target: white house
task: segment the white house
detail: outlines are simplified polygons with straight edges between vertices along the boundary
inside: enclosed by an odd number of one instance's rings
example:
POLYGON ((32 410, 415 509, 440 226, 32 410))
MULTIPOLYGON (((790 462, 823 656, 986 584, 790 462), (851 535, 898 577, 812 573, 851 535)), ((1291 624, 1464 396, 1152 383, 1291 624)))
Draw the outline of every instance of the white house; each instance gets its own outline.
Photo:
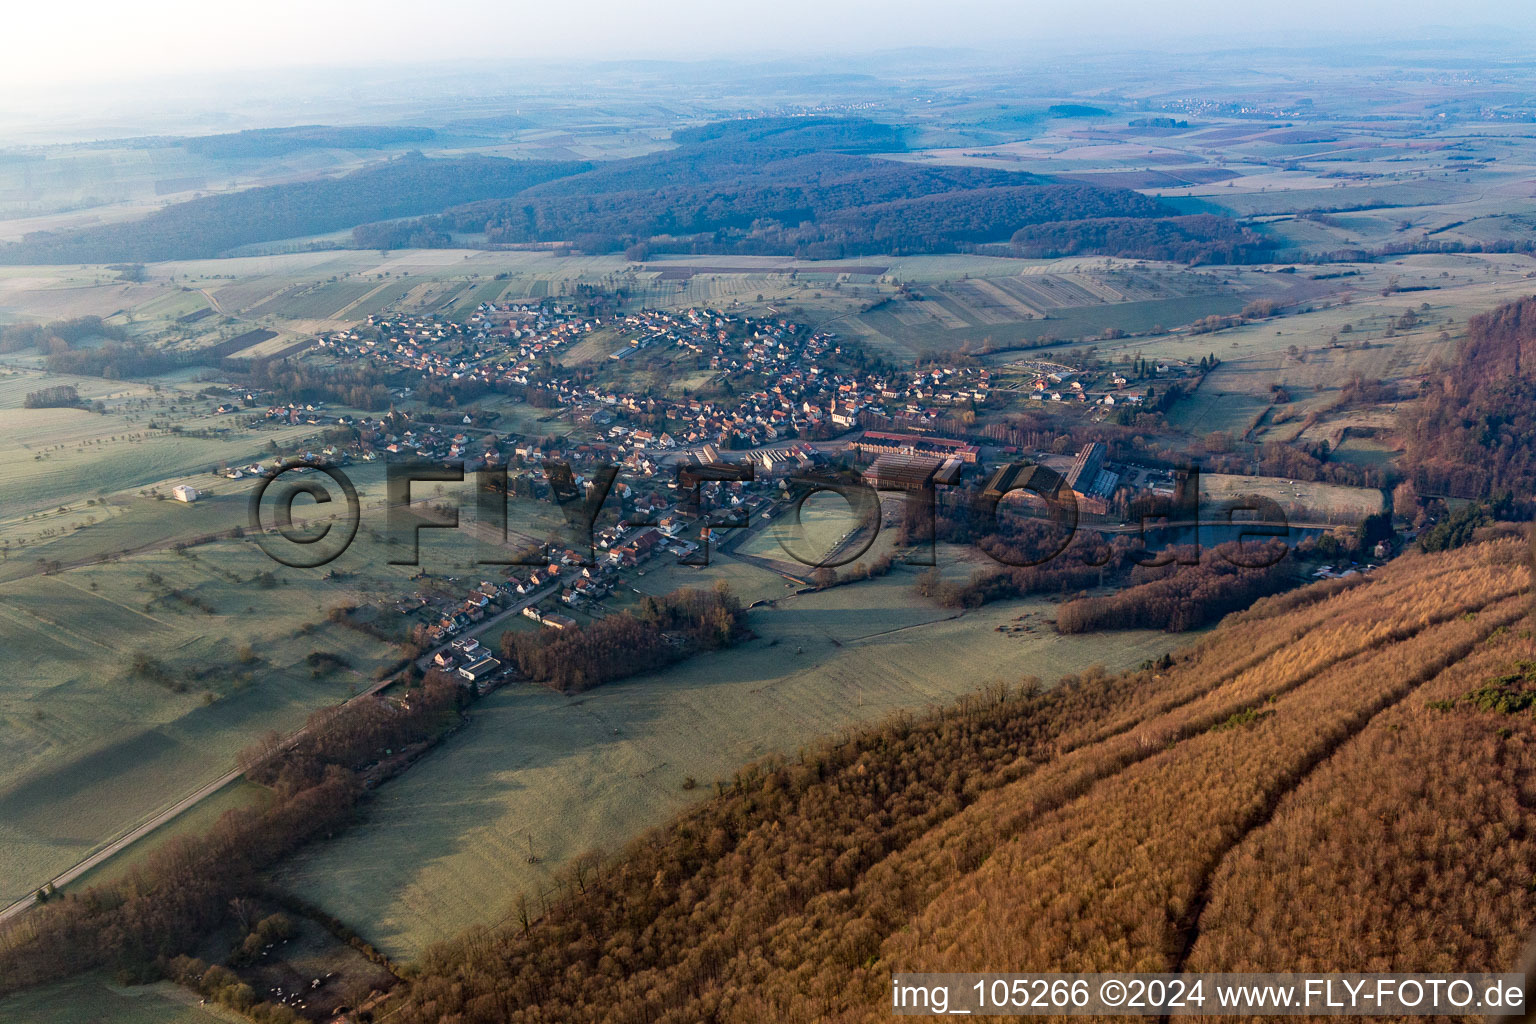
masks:
POLYGON ((200 494, 195 487, 188 485, 177 485, 172 490, 172 494, 175 500, 187 503, 191 503, 199 500, 200 494))

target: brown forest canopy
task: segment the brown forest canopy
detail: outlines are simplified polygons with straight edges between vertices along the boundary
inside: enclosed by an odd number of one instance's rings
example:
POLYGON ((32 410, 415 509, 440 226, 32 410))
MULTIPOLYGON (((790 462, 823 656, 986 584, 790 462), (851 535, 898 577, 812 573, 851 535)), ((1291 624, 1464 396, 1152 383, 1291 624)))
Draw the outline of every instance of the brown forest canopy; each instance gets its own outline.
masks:
POLYGON ((1453 363, 1428 377, 1421 400, 1408 406, 1401 415, 1401 426, 1409 444, 1404 466, 1419 493, 1483 499, 1508 494, 1528 505, 1536 485, 1536 348, 1536 299, 1524 299, 1471 319, 1453 363))
POLYGON ((1395 560, 1377 574, 1276 595, 1229 619, 1196 649, 1115 678, 1091 671, 1052 690, 999 688, 921 721, 905 718, 723 779, 718 796, 599 867, 586 863, 542 919, 511 921, 431 952, 401 997, 380 1012, 395 1024, 799 1022, 888 1020, 890 974, 914 970, 1165 971, 1401 970, 1515 970, 1536 920, 1536 813, 1527 797, 1536 762, 1536 722, 1526 709, 1532 684, 1528 570, 1517 540, 1395 560))
POLYGON ((609 614, 580 628, 544 629, 534 632, 507 631, 502 638, 502 651, 527 678, 550 684, 564 692, 578 692, 609 681, 663 667, 700 650, 724 648, 740 640, 747 632, 740 603, 722 582, 712 590, 680 589, 662 597, 645 596, 634 610, 609 614))

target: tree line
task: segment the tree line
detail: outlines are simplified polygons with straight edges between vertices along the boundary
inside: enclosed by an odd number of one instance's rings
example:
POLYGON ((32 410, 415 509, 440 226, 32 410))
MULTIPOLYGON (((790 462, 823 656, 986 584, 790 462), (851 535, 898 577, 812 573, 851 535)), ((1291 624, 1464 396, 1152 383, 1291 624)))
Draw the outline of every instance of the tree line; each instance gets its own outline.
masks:
POLYGON ((97 315, 48 322, 45 324, 26 322, 0 326, 0 353, 10 353, 30 349, 46 355, 65 350, 83 340, 98 339, 120 342, 126 341, 128 337, 126 329, 119 325, 109 324, 97 315))
MULTIPOLYGON (((1449 495, 1466 498, 1489 498, 1504 492, 1528 497, 1536 490, 1536 447, 1529 442, 1536 430, 1536 299, 1523 299, 1470 319, 1452 362, 1426 377, 1417 402, 1407 404, 1399 414, 1399 427, 1408 442, 1402 462, 1406 474, 1420 495, 1449 495)), ((1520 504, 1529 508, 1530 498, 1523 498, 1520 504)))
POLYGON ((872 156, 903 148, 900 130, 861 119, 810 118, 800 126, 772 118, 707 126, 674 134, 677 149, 601 164, 583 172, 535 185, 516 195, 409 221, 360 227, 353 233, 356 244, 395 247, 450 244, 456 234, 481 234, 494 245, 568 240, 583 251, 774 254, 823 259, 882 253, 949 252, 1017 237, 1020 246, 1060 245, 1068 224, 1100 224, 1096 236, 1075 235, 1071 250, 1202 262, 1251 260, 1268 247, 1264 239, 1219 216, 1172 218, 1173 209, 1131 190, 1058 182, 1032 174, 985 168, 920 165, 872 156), (1014 235, 1033 225, 1045 226, 1037 239, 1014 235), (1142 219, 1161 227, 1132 227, 1142 219))
POLYGON ((253 129, 177 140, 187 151, 212 159, 248 159, 269 158, 312 149, 377 149, 416 142, 429 142, 438 134, 430 128, 403 126, 339 126, 311 125, 263 129, 253 129))
MULTIPOLYGON (((975 608, 994 601, 1044 594, 1067 595, 1120 578, 1136 557, 1138 545, 1127 537, 1110 541, 1092 530, 1077 531, 1063 549, 1064 536, 1060 527, 999 508, 997 514, 987 514, 979 495, 948 489, 936 503, 933 524, 933 540, 976 546, 998 563, 995 568, 975 570, 966 580, 946 580, 936 567, 923 573, 913 583, 914 594, 948 608, 975 608)), ((925 512, 915 503, 905 503, 897 529, 897 544, 924 543, 925 512)))
POLYGON ((741 604, 722 581, 710 590, 680 589, 661 597, 645 596, 635 610, 611 613, 582 627, 561 629, 547 628, 532 632, 507 631, 502 638, 501 652, 524 676, 566 692, 579 692, 607 682, 661 668, 700 651, 724 648, 742 640, 748 633, 741 604))
POLYGON ((1012 236, 1009 243, 1019 255, 1034 258, 1051 258, 1085 254, 1104 254, 1126 258, 1163 260, 1193 264, 1226 264, 1259 262, 1270 258, 1277 241, 1252 231, 1228 217, 1209 214, 1187 216, 1127 218, 1121 217, 1064 220, 1021 227, 1012 236))
POLYGON ((309 841, 336 833, 352 822, 367 787, 382 777, 375 766, 403 746, 424 747, 458 725, 466 692, 447 676, 430 676, 407 690, 400 702, 374 697, 314 713, 299 738, 288 744, 274 734, 241 752, 237 761, 253 780, 269 785, 276 797, 262 805, 228 811, 207 834, 170 840, 132 869, 124 881, 51 896, 26 916, 0 930, 0 994, 97 968, 113 969, 121 981, 150 981, 169 975, 172 958, 196 953, 207 935, 229 920, 231 899, 260 890, 264 871, 309 841))
POLYGON ((77 388, 72 385, 57 385, 26 393, 22 407, 31 409, 46 408, 66 408, 77 407, 82 404, 77 388))
POLYGON ((1058 607, 1056 627, 1059 633, 1070 634, 1106 629, 1156 628, 1176 633, 1196 628, 1231 612, 1250 607, 1256 600, 1295 586, 1297 579, 1292 567, 1286 564, 1287 546, 1273 539, 1261 544, 1226 543, 1202 552, 1197 564, 1178 564, 1195 558, 1192 548, 1173 548, 1169 564, 1155 567, 1137 564, 1130 572, 1128 586, 1110 595, 1079 598, 1058 607))

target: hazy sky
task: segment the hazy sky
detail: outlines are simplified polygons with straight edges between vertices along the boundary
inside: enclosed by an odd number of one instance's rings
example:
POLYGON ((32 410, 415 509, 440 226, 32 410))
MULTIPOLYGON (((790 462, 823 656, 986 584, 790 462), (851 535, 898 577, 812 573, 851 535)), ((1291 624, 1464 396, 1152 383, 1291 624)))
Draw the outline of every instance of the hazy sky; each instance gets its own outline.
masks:
POLYGON ((998 47, 1046 42, 1151 44, 1198 35, 1248 43, 1259 37, 1312 42, 1337 34, 1409 34, 1445 24, 1524 35, 1536 32, 1536 6, 1524 0, 1258 0, 774 0, 769 3, 723 0, 558 0, 544 4, 510 0, 266 0, 237 4, 187 0, 10 0, 0 52, 0 87, 96 82, 214 70, 324 64, 335 66, 504 56, 514 63, 521 58, 702 57, 726 54, 851 52, 911 45, 998 47))

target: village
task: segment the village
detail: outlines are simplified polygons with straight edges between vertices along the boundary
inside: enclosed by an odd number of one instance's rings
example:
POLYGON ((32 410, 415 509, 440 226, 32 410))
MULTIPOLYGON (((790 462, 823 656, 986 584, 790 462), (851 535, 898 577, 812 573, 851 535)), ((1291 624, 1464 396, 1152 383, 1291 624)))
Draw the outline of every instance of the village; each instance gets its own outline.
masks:
MULTIPOLYGON (((629 576, 659 557, 695 564, 707 563, 711 548, 740 540, 740 530, 716 530, 723 512, 761 529, 788 505, 789 479, 839 467, 858 470, 863 483, 886 492, 945 486, 997 486, 987 464, 1027 457, 1060 472, 1083 512, 1102 517, 1119 491, 1172 495, 1173 476, 1153 468, 1108 465, 1106 445, 1090 442, 1076 454, 1025 450, 987 421, 1020 404, 1071 402, 1092 418, 1146 400, 1153 388, 1115 371, 1084 371, 1064 362, 1028 357, 995 369, 967 361, 899 369, 872 359, 855 343, 844 343, 827 324, 810 329, 783 316, 759 317, 708 309, 593 315, 566 301, 483 304, 464 322, 427 314, 385 313, 320 339, 304 359, 340 369, 359 367, 389 385, 390 408, 381 414, 333 408, 325 401, 261 404, 267 393, 249 386, 224 385, 231 397, 218 411, 246 415, 250 424, 315 424, 327 443, 295 453, 287 463, 342 466, 360 462, 423 462, 502 474, 508 499, 559 504, 546 465, 569 465, 573 484, 584 495, 605 467, 618 467, 611 508, 593 526, 591 551, 549 535, 520 553, 521 563, 492 578, 436 584, 396 602, 424 667, 454 673, 482 692, 499 684, 512 670, 475 637, 516 614, 556 631, 579 625, 572 613, 601 619, 612 595, 631 588, 629 576), (735 464, 742 479, 703 483, 696 502, 677 481, 686 466, 735 464), (672 380, 692 374, 693 389, 656 386, 641 364, 672 380), (513 417, 523 430, 505 429, 513 417)), ((223 468, 227 477, 273 474, 279 462, 223 468)), ((1161 364, 1147 372, 1163 379, 1181 369, 1161 364)), ((807 584, 807 566, 791 583, 807 584)))

